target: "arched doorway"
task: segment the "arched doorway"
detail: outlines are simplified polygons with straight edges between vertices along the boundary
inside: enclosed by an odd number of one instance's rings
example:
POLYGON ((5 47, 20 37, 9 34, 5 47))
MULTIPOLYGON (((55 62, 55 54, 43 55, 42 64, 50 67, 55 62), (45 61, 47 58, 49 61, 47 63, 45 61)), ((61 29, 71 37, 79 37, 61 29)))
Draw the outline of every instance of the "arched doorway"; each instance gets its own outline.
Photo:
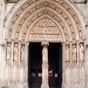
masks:
MULTIPOLYGON (((28 68, 28 63, 27 65, 28 59, 28 47, 31 42, 39 42, 48 41, 49 45, 51 43, 61 43, 62 45, 62 60, 63 66, 62 82, 62 86, 67 88, 67 87, 71 86, 70 87, 74 84, 78 86, 81 84, 84 84, 85 77, 84 76, 84 54, 81 50, 83 50, 84 46, 84 42, 83 29, 82 20, 79 19, 79 17, 81 18, 79 14, 73 6, 68 1, 64 0, 41 0, 28 1, 24 0, 24 2, 20 2, 20 7, 17 5, 18 6, 14 7, 14 11, 12 11, 12 15, 9 15, 6 26, 5 28, 6 28, 4 39, 5 39, 7 55, 6 56, 6 64, 10 63, 12 65, 8 66, 10 65, 7 66, 13 70, 10 70, 14 73, 12 78, 7 79, 7 80, 13 83, 17 82, 18 84, 21 83, 25 83, 23 84, 27 86, 28 80, 28 72, 27 74, 28 68), (21 73, 20 77, 18 76, 17 78, 17 74, 20 72, 21 73), (71 74, 73 71, 74 75, 71 74), (78 73, 83 73, 79 75, 78 74, 78 73), (13 80, 10 79, 14 78, 13 79, 13 80), (26 73, 26 77, 25 75, 26 73)), ((8 71, 7 69, 7 73, 9 73, 8 71)))
MULTIPOLYGON (((63 64, 62 61, 62 44, 60 43, 49 43, 48 50, 48 82, 49 88, 61 88, 62 86, 62 72, 63 74, 62 69, 63 69, 62 64, 63 64)), ((42 58, 42 50, 43 46, 42 48, 41 43, 33 43, 33 42, 29 44, 29 55, 28 62, 29 66, 27 67, 29 67, 28 74, 28 83, 30 87, 31 88, 40 88, 42 83, 42 75, 43 77, 42 72, 42 63, 43 65, 42 58)))

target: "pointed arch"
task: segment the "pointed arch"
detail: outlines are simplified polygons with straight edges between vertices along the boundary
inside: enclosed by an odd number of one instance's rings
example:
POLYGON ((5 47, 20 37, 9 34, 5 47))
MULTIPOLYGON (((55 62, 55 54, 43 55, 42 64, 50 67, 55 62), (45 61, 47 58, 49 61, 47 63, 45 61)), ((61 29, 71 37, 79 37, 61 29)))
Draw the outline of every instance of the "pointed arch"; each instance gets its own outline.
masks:
MULTIPOLYGON (((64 36, 69 38, 69 37, 72 39, 65 39, 66 41, 79 40, 84 38, 83 32, 84 30, 83 21, 79 19, 79 14, 69 2, 64 0, 60 1, 60 0, 53 1, 55 0, 41 0, 43 1, 39 0, 29 1, 24 0, 24 1, 21 2, 21 0, 14 8, 14 12, 12 9, 12 11, 9 15, 11 16, 9 17, 8 18, 5 28, 6 26, 5 34, 4 38, 8 40, 9 39, 14 39, 12 40, 20 39, 22 38, 17 38, 21 35, 19 34, 22 33, 24 34, 20 34, 27 37, 26 33, 22 32, 23 28, 25 28, 23 29, 28 31, 25 32, 29 31, 27 29, 30 29, 28 25, 32 26, 33 21, 35 18, 39 18, 39 14, 41 17, 41 14, 44 15, 44 14, 47 15, 49 16, 50 14, 52 18, 56 20, 61 27, 64 32, 64 36), (43 14, 41 13, 45 13, 43 14), (24 25, 25 23, 25 27, 24 25)), ((26 41, 28 41, 27 38, 26 41)))

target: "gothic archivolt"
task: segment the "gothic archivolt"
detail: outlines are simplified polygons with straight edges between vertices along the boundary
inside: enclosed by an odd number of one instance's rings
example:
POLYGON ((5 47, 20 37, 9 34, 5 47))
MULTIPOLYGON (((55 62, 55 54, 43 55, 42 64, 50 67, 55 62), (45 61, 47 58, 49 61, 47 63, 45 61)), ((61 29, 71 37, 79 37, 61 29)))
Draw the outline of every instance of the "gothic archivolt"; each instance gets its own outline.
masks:
POLYGON ((45 16, 43 15, 51 17, 51 21, 52 19, 56 21, 56 22, 60 27, 64 34, 63 40, 65 41, 69 41, 83 39, 83 37, 82 26, 78 17, 76 13, 72 8, 72 7, 68 5, 68 3, 63 0, 62 1, 58 0, 57 1, 49 0, 45 1, 47 0, 38 1, 34 0, 36 1, 28 1, 26 2, 17 10, 12 18, 12 19, 8 27, 9 31, 8 29, 9 36, 7 37, 11 39, 16 39, 29 41, 28 37, 30 34, 30 30, 31 30, 30 26, 37 20, 41 18, 39 17, 45 16), (68 39, 69 38, 71 39, 68 39))
MULTIPOLYGON (((77 47, 80 47, 78 43, 80 43, 80 41, 84 42, 83 29, 81 22, 76 12, 75 11, 66 1, 62 0, 63 1, 57 0, 35 0, 33 1, 27 1, 16 11, 11 19, 11 20, 8 27, 8 31, 6 35, 6 39, 17 41, 25 41, 23 42, 32 41, 40 41, 48 39, 48 41, 55 41, 69 43, 69 47, 73 48, 71 51, 73 52, 71 54, 74 52, 76 53, 77 52, 77 47), (46 28, 47 31, 48 29, 48 32, 43 32, 46 30, 42 30, 46 28), (42 26, 42 24, 47 24, 47 26, 42 26), (48 33, 48 36, 46 36, 46 33, 48 33), (75 47, 76 48, 75 51, 73 47, 75 47), (33 29, 38 31, 36 32, 37 31, 32 31, 34 30, 33 29), (50 30, 51 29, 53 30, 50 30)), ((70 58, 72 55, 68 54, 70 55, 70 58)), ((69 51, 67 48, 68 52, 70 52, 69 51)), ((76 62, 76 58, 73 59, 75 59, 76 62)), ((74 58, 74 54, 73 56, 74 58)), ((77 55, 76 56, 77 58, 77 55)))
MULTIPOLYGON (((25 56, 28 45, 28 42, 32 41, 37 42, 46 40, 50 42, 61 42, 63 46, 63 56, 64 68, 67 68, 69 71, 70 67, 75 73, 74 69, 75 70, 78 71, 78 68, 83 69, 78 72, 83 72, 84 68, 84 61, 85 63, 84 54, 84 41, 83 28, 82 23, 78 16, 77 12, 64 0, 30 0, 28 1, 27 1, 19 8, 17 10, 14 14, 10 20, 9 18, 10 22, 9 25, 6 26, 7 31, 5 31, 5 35, 7 51, 7 59, 6 57, 7 65, 9 66, 18 67, 22 67, 20 68, 27 66, 26 60, 27 60, 26 56, 25 56), (11 65, 8 64, 10 63, 11 65)), ((82 80, 76 81, 78 80, 72 80, 73 78, 71 79, 74 84, 82 80)), ((67 79, 64 81, 68 83, 69 80, 67 79)), ((73 75, 74 79, 78 79, 74 76, 73 75)), ((80 74, 82 75, 83 78, 84 76, 84 74, 80 74)), ((74 73, 72 74, 76 74, 76 75, 78 74, 74 73)), ((66 70, 65 74, 66 72, 68 73, 66 70)), ((81 77, 80 79, 82 79, 81 77)), ((68 74, 66 76, 67 76, 68 74)))

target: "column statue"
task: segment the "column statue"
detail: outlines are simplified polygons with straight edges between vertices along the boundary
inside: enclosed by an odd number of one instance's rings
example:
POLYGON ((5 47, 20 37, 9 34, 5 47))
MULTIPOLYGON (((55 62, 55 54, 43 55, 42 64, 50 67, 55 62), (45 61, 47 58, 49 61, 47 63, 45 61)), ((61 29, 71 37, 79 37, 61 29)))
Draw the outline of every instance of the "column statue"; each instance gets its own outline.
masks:
POLYGON ((6 64, 9 68, 11 65, 11 42, 7 42, 7 46, 6 55, 7 55, 6 60, 6 64))
POLYGON ((79 67, 80 65, 79 69, 80 75, 80 80, 79 80, 82 85, 85 83, 85 69, 84 60, 85 62, 84 53, 84 44, 85 43, 81 42, 79 44, 79 67))
POLYGON ((22 43, 21 47, 20 60, 21 66, 24 67, 25 65, 25 45, 23 44, 22 43))
POLYGON ((13 61, 16 62, 17 62, 19 55, 18 45, 17 41, 14 45, 13 57, 13 61))
POLYGON ((68 44, 66 44, 66 57, 65 61, 68 62, 70 62, 70 45, 68 44))
POLYGON ((49 43, 47 41, 43 41, 41 45, 43 46, 42 53, 42 83, 41 88, 49 88, 48 81, 48 47, 49 43))
POLYGON ((77 51, 76 44, 73 44, 72 47, 73 51, 72 49, 72 60, 73 62, 77 62, 77 51))
POLYGON ((68 44, 65 45, 66 49, 65 54, 66 55, 65 62, 65 66, 67 69, 70 65, 70 45, 68 44))
POLYGON ((21 55, 20 62, 23 62, 25 58, 25 45, 22 45, 21 48, 21 55))
POLYGON ((83 63, 84 59, 84 45, 82 41, 79 45, 80 47, 79 54, 80 58, 80 62, 81 60, 83 63))
POLYGON ((85 43, 81 42, 79 44, 79 64, 80 62, 79 66, 83 66, 85 60, 84 55, 84 44, 85 43))
POLYGON ((7 57, 6 61, 9 61, 11 57, 11 42, 7 42, 7 57))

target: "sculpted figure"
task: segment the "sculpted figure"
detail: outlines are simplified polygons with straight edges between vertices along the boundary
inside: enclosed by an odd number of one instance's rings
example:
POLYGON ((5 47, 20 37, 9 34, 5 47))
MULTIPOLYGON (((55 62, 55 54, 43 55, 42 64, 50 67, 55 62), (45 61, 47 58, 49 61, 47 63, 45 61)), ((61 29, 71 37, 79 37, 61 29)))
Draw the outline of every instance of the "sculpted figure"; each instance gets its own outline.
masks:
POLYGON ((70 60, 70 45, 68 44, 66 44, 66 60, 64 61, 69 62, 70 60))
POLYGON ((16 62, 18 58, 19 54, 18 45, 18 43, 15 43, 14 46, 13 58, 13 61, 16 62))
POLYGON ((47 56, 48 52, 46 47, 45 45, 42 51, 43 62, 44 61, 48 62, 47 61, 48 56, 47 58, 47 56))
POLYGON ((82 42, 78 45, 80 46, 80 51, 79 49, 80 53, 79 51, 80 58, 80 61, 84 61, 84 44, 82 42))
POLYGON ((5 60, 9 61, 11 57, 11 42, 7 42, 7 59, 5 60))
POLYGON ((75 63, 77 60, 77 53, 76 44, 73 44, 72 47, 73 51, 72 49, 72 59, 75 63))
POLYGON ((20 61, 23 62, 25 57, 25 45, 22 45, 21 48, 21 56, 20 61))

